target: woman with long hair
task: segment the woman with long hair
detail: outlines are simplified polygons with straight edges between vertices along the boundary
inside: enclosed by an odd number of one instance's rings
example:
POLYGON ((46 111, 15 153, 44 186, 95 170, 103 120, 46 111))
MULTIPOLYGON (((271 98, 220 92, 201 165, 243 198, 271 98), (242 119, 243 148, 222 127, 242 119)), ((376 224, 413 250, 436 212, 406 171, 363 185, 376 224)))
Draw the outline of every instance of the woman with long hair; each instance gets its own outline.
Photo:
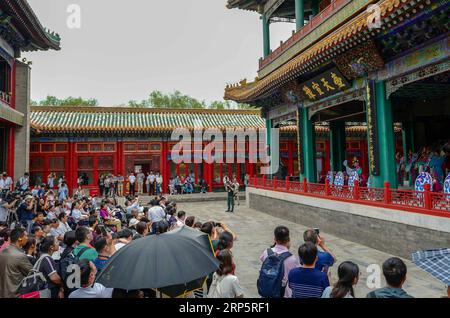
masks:
POLYGON ((243 290, 241 286, 238 279, 234 274, 234 264, 231 252, 226 249, 221 251, 220 251, 217 257, 220 263, 219 267, 213 276, 213 280, 210 289, 209 287, 208 298, 243 298, 244 296, 243 290))
POLYGON ((358 265, 350 261, 345 261, 339 265, 338 270, 338 281, 333 288, 330 286, 325 289, 322 295, 322 298, 355 298, 354 290, 353 286, 358 283, 360 273, 358 265))

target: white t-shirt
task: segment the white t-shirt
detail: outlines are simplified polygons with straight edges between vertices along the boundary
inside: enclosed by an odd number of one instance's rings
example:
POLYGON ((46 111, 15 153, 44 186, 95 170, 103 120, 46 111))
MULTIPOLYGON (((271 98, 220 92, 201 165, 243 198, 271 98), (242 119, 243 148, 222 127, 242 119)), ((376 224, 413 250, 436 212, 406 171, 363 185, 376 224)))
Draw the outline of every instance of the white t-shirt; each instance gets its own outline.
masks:
POLYGON ((165 213, 162 207, 160 206, 154 206, 148 210, 148 217, 153 223, 158 222, 165 219, 165 213))
POLYGON ((128 177, 130 183, 133 184, 135 183, 136 179, 137 178, 133 175, 130 175, 129 178, 128 177))
POLYGON ((78 209, 73 209, 72 211, 72 215, 71 215, 76 222, 78 222, 81 218, 82 220, 82 212, 78 209))
POLYGON ((115 247, 116 251, 117 251, 126 245, 126 244, 120 242, 116 244, 115 243, 115 247))
POLYGON ((240 285, 238 278, 234 275, 230 275, 220 276, 216 273, 214 273, 213 280, 208 294, 208 298, 235 298, 243 295, 244 293, 242 288, 240 285))
POLYGON ((69 298, 112 298, 113 288, 107 288, 102 285, 96 282, 93 286, 85 288, 81 288, 74 291, 69 295, 69 298))

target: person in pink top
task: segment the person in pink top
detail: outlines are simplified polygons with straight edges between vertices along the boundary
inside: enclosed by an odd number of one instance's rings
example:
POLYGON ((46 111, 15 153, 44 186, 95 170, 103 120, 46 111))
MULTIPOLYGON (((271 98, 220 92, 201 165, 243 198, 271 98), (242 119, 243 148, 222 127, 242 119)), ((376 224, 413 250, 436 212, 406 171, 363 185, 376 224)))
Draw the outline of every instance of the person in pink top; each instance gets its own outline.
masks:
POLYGON ((121 231, 121 222, 120 220, 115 218, 109 213, 106 203, 103 203, 101 206, 100 212, 100 216, 106 225, 111 225, 116 227, 117 232, 121 231))
MULTIPOLYGON (((278 226, 274 231, 274 239, 275 243, 272 247, 272 251, 276 254, 280 255, 286 252, 289 252, 290 246, 290 236, 289 229, 284 226, 278 226)), ((292 293, 287 284, 288 280, 288 275, 291 270, 300 266, 298 259, 293 255, 291 255, 285 259, 284 264, 284 275, 281 288, 285 290, 284 295, 285 298, 290 298, 292 293)), ((268 256, 267 250, 265 250, 260 257, 260 260, 263 264, 268 256)))

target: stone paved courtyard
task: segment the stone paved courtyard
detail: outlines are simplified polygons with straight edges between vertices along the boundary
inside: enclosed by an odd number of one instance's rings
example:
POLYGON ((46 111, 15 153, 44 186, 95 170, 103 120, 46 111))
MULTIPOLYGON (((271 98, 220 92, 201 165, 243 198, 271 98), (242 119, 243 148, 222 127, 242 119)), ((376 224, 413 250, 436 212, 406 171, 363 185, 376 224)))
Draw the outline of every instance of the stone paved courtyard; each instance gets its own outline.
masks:
MULTIPOLYGON (((237 207, 235 214, 225 213, 226 207, 226 200, 213 202, 178 202, 178 211, 185 210, 188 216, 193 215, 197 217, 199 221, 203 222, 211 220, 226 223, 236 234, 238 238, 233 247, 233 252, 237 266, 237 274, 246 292, 246 297, 258 297, 256 286, 256 282, 261 264, 259 260, 260 254, 273 243, 273 230, 277 225, 286 225, 291 230, 291 252, 296 256, 298 247, 302 242, 302 236, 306 227, 295 223, 276 218, 252 209, 245 207, 245 202, 241 200, 241 205, 237 207)), ((382 252, 356 243, 344 240, 326 233, 321 233, 325 238, 327 245, 336 255, 338 264, 346 260, 352 261, 359 265, 361 273, 360 280, 355 291, 357 297, 364 297, 370 290, 366 285, 367 275, 366 269, 369 264, 380 264, 391 255, 382 252)), ((408 267, 407 281, 404 287, 407 292, 416 297, 441 297, 447 292, 444 284, 440 282, 407 260, 404 260, 408 267)), ((337 266, 334 265, 331 272, 332 284, 337 280, 337 266)), ((384 285, 384 278, 381 283, 384 285)))

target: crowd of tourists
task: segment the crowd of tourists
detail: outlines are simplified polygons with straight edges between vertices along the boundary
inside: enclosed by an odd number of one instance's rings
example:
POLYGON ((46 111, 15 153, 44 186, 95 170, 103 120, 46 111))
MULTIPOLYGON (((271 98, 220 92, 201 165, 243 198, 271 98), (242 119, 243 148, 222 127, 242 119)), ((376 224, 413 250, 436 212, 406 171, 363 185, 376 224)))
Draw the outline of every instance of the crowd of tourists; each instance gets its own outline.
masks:
MULTIPOLYGON (((237 236, 225 223, 212 221, 202 222, 195 216, 178 209, 176 202, 169 202, 163 195, 157 195, 147 204, 142 204, 139 196, 129 195, 121 206, 114 196, 90 197, 75 191, 72 197, 68 195, 67 187, 63 180, 57 192, 45 185, 29 188, 29 175, 25 174, 17 183, 14 191, 2 191, 0 207, 0 297, 32 297, 36 295, 29 291, 31 273, 41 273, 47 294, 39 293, 39 297, 66 298, 157 297, 154 290, 127 291, 108 288, 94 281, 115 253, 128 244, 149 235, 157 235, 182 227, 189 227, 207 234, 211 240, 215 256, 220 264, 217 270, 209 275, 202 289, 193 291, 186 297, 233 298, 247 297, 238 278, 232 250, 237 236), (74 287, 69 284, 68 267, 74 264, 80 267, 80 286, 74 287)), ((325 239, 317 229, 306 230, 303 235, 304 243, 292 254, 289 228, 279 225, 274 231, 274 244, 263 252, 260 258, 261 268, 257 284, 259 296, 266 298, 310 298, 314 297, 333 298, 369 297, 378 298, 407 298, 412 296, 402 289, 407 277, 407 267, 400 258, 389 258, 382 264, 387 286, 364 295, 357 295, 354 289, 361 271, 353 261, 344 261, 337 267, 338 281, 332 285, 329 276, 331 267, 336 265, 336 256, 326 244, 325 239)), ((7 175, 3 174, 3 184, 11 183, 7 175)))

